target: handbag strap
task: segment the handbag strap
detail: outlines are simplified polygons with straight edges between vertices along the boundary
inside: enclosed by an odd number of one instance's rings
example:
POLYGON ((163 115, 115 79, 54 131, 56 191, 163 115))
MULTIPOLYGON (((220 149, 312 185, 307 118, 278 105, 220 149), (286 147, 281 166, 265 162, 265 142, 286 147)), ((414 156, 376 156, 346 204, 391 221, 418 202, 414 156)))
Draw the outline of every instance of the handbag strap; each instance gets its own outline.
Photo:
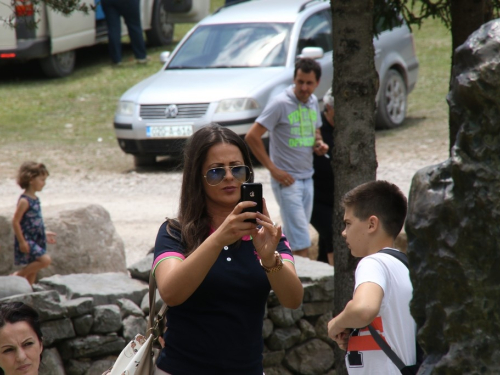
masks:
POLYGON ((371 325, 368 325, 368 328, 373 338, 383 351, 391 360, 397 367, 400 371, 406 366, 402 361, 390 347, 386 342, 379 334, 375 328, 371 325))
POLYGON ((156 291, 157 287, 155 278, 152 271, 149 278, 149 315, 148 328, 147 333, 151 330, 156 340, 163 332, 159 332, 159 322, 164 319, 168 307, 166 303, 163 304, 157 315, 156 312, 156 291))
POLYGON ((400 261, 409 269, 409 265, 408 258, 406 254, 400 251, 390 248, 382 248, 384 249, 378 251, 378 253, 383 253, 388 254, 396 258, 400 261))

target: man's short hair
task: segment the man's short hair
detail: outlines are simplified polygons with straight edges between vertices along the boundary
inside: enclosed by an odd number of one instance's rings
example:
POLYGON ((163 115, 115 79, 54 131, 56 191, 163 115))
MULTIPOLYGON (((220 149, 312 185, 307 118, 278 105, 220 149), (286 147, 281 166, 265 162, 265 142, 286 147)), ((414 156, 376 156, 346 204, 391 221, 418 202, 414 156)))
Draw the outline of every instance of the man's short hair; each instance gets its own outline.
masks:
POLYGON ((321 76, 321 66, 314 59, 308 58, 301 58, 297 60, 295 64, 294 77, 295 78, 299 69, 303 72, 306 73, 310 73, 312 70, 315 74, 317 82, 318 81, 320 80, 321 76))
POLYGON ((323 98, 323 103, 325 106, 328 105, 333 109, 334 105, 334 98, 332 95, 332 88, 330 88, 325 94, 323 98))
POLYGON ((386 233, 395 239, 402 229, 407 213, 407 199, 397 186, 386 181, 380 180, 365 183, 360 185, 346 193, 342 201, 343 208, 352 208, 354 216, 363 221, 367 220, 372 215, 378 217, 386 233))

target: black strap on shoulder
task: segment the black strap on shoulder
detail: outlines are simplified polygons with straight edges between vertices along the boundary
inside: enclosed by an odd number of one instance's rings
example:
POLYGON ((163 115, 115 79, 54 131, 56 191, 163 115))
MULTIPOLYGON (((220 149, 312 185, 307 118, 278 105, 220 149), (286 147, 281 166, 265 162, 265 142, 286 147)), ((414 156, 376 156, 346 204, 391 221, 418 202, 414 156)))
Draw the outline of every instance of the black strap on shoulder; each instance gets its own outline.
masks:
POLYGON ((398 259, 399 260, 409 269, 409 265, 407 255, 404 253, 400 251, 393 249, 389 248, 385 248, 377 252, 379 253, 383 253, 388 254, 398 259))

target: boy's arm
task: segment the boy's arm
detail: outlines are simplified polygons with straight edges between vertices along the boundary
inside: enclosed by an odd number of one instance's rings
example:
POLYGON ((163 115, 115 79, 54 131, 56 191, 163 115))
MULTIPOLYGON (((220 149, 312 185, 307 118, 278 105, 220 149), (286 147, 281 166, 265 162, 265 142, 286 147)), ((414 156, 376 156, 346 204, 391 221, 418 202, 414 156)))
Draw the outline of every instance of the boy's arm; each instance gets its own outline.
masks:
POLYGON ((23 234, 20 222, 22 218, 30 206, 28 202, 25 198, 21 198, 18 203, 17 207, 12 220, 12 224, 15 235, 19 243, 20 248, 21 252, 25 253, 29 253, 29 246, 26 241, 23 234))
POLYGON ((370 282, 365 282, 358 286, 351 301, 349 301, 344 310, 328 323, 328 333, 331 338, 335 340, 340 333, 349 328, 360 328, 365 327, 371 323, 379 313, 384 294, 383 290, 378 284, 370 282))

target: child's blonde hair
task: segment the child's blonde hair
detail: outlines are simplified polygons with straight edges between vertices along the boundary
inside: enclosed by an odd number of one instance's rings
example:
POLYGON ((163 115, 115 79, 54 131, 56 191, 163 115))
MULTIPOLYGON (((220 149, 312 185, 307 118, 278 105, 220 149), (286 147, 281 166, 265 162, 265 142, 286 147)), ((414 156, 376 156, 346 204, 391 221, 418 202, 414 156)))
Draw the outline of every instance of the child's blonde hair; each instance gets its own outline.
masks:
POLYGON ((18 172, 17 178, 17 182, 20 187, 24 189, 28 188, 32 179, 37 177, 41 175, 47 176, 50 174, 44 164, 31 161, 23 163, 20 168, 18 172))

